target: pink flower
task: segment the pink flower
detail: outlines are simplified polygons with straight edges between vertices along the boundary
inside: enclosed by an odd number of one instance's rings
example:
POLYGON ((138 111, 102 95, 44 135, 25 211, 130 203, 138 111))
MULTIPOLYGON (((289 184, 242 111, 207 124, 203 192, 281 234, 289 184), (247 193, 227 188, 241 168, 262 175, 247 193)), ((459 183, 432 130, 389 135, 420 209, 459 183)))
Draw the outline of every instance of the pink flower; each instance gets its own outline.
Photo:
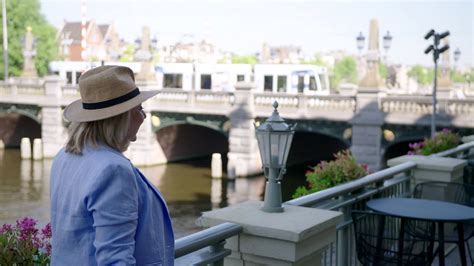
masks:
POLYGON ((51 238, 52 234, 51 228, 51 224, 49 223, 41 230, 42 232, 42 234, 44 238, 51 238))
POLYGON ((0 234, 8 233, 11 232, 12 228, 11 224, 3 224, 2 228, 0 230, 0 234))

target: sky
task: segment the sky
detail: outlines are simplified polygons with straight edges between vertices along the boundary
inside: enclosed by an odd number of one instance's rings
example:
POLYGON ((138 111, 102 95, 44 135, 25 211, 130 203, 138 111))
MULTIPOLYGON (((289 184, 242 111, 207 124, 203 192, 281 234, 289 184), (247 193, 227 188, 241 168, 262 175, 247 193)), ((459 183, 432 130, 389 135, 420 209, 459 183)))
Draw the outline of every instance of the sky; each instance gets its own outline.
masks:
MULTIPOLYGON (((207 37, 215 43, 218 49, 244 55, 260 51, 264 41, 271 46, 295 45, 300 47, 307 56, 315 53, 342 50, 352 54, 358 54, 355 37, 361 32, 366 38, 364 53, 367 47, 370 20, 374 18, 378 20, 381 51, 385 54, 382 45, 382 38, 388 30, 394 39, 386 57, 392 63, 433 65, 432 55, 426 55, 422 52, 434 41, 423 39, 424 35, 431 29, 441 32, 449 30, 450 56, 453 65, 453 52, 457 47, 462 52, 457 66, 474 66, 474 0, 418 0, 340 1, 260 0, 136 0, 85 0, 87 7, 87 19, 94 19, 98 24, 115 23, 120 36, 128 41, 132 41, 141 35, 142 26, 149 26, 152 35, 156 36, 161 44, 171 44, 188 37, 182 36, 193 36, 197 40, 207 37)), ((60 28, 64 21, 81 21, 81 0, 40 0, 42 13, 53 26, 60 28)))

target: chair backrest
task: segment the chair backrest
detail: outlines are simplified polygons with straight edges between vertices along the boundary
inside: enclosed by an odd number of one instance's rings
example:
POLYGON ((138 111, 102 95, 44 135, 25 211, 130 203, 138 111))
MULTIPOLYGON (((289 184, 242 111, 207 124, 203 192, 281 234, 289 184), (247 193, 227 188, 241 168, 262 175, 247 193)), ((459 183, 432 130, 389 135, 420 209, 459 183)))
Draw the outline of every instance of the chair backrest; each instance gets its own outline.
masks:
POLYGON ((356 244, 357 256, 361 264, 366 266, 385 265, 415 265, 419 266, 426 265, 430 265, 434 257, 433 252, 435 229, 434 223, 409 219, 403 219, 396 217, 379 213, 362 211, 352 211, 352 215, 356 244), (416 232, 412 231, 416 227, 416 232))
POLYGON ((449 182, 424 182, 416 185, 413 193, 413 197, 416 198, 436 200, 454 203, 465 205, 473 207, 474 206, 472 201, 474 193, 474 186, 468 184, 449 182))

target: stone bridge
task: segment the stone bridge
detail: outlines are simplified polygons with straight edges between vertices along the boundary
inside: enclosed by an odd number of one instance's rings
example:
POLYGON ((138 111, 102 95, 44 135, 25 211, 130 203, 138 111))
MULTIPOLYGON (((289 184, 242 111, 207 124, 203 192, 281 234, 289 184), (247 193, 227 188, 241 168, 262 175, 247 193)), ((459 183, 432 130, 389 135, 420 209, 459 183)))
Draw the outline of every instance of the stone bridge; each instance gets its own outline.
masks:
MULTIPOLYGON (((262 171, 255 134, 254 125, 262 122, 271 114, 273 101, 278 100, 280 115, 290 122, 298 123, 289 159, 289 164, 313 160, 328 159, 338 150, 350 148, 360 163, 367 163, 372 172, 384 166, 386 159, 406 153, 408 143, 429 136, 432 107, 431 96, 389 95, 378 90, 362 90, 353 95, 330 95, 320 96, 299 94, 255 93, 250 83, 238 83, 234 92, 188 91, 173 89, 162 89, 158 95, 144 104, 148 117, 139 132, 138 139, 127 152, 127 156, 137 165, 150 165, 206 155, 217 152, 228 156, 228 169, 242 176, 254 174, 262 171)), ((63 86, 58 76, 49 76, 41 81, 0 83, 0 136, 8 146, 17 146, 21 137, 42 137, 44 157, 52 157, 64 144, 67 136, 66 123, 62 118, 62 111, 66 105, 79 97, 76 86, 63 86)), ((474 99, 454 99, 440 98, 438 102, 437 126, 451 128, 463 135, 474 134, 474 99)), ((155 89, 154 84, 138 84, 142 90, 155 89)))

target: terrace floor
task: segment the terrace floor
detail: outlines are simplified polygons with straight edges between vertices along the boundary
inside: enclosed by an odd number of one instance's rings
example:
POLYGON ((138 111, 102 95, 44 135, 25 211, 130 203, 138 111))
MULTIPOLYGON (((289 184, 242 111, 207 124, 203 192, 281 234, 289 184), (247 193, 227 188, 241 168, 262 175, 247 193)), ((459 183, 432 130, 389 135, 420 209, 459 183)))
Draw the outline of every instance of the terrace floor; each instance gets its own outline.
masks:
MULTIPOLYGON (((457 247, 453 249, 446 255, 445 264, 448 266, 454 266, 461 265, 459 253, 459 251, 457 247)), ((472 238, 469 241, 469 245, 471 254, 474 256, 474 237, 470 237, 472 238)), ((467 246, 464 247, 466 247, 467 265, 474 265, 474 262, 471 262, 469 256, 467 248, 467 246)), ((432 265, 434 266, 438 266, 439 265, 438 261, 438 257, 436 257, 432 265)))

